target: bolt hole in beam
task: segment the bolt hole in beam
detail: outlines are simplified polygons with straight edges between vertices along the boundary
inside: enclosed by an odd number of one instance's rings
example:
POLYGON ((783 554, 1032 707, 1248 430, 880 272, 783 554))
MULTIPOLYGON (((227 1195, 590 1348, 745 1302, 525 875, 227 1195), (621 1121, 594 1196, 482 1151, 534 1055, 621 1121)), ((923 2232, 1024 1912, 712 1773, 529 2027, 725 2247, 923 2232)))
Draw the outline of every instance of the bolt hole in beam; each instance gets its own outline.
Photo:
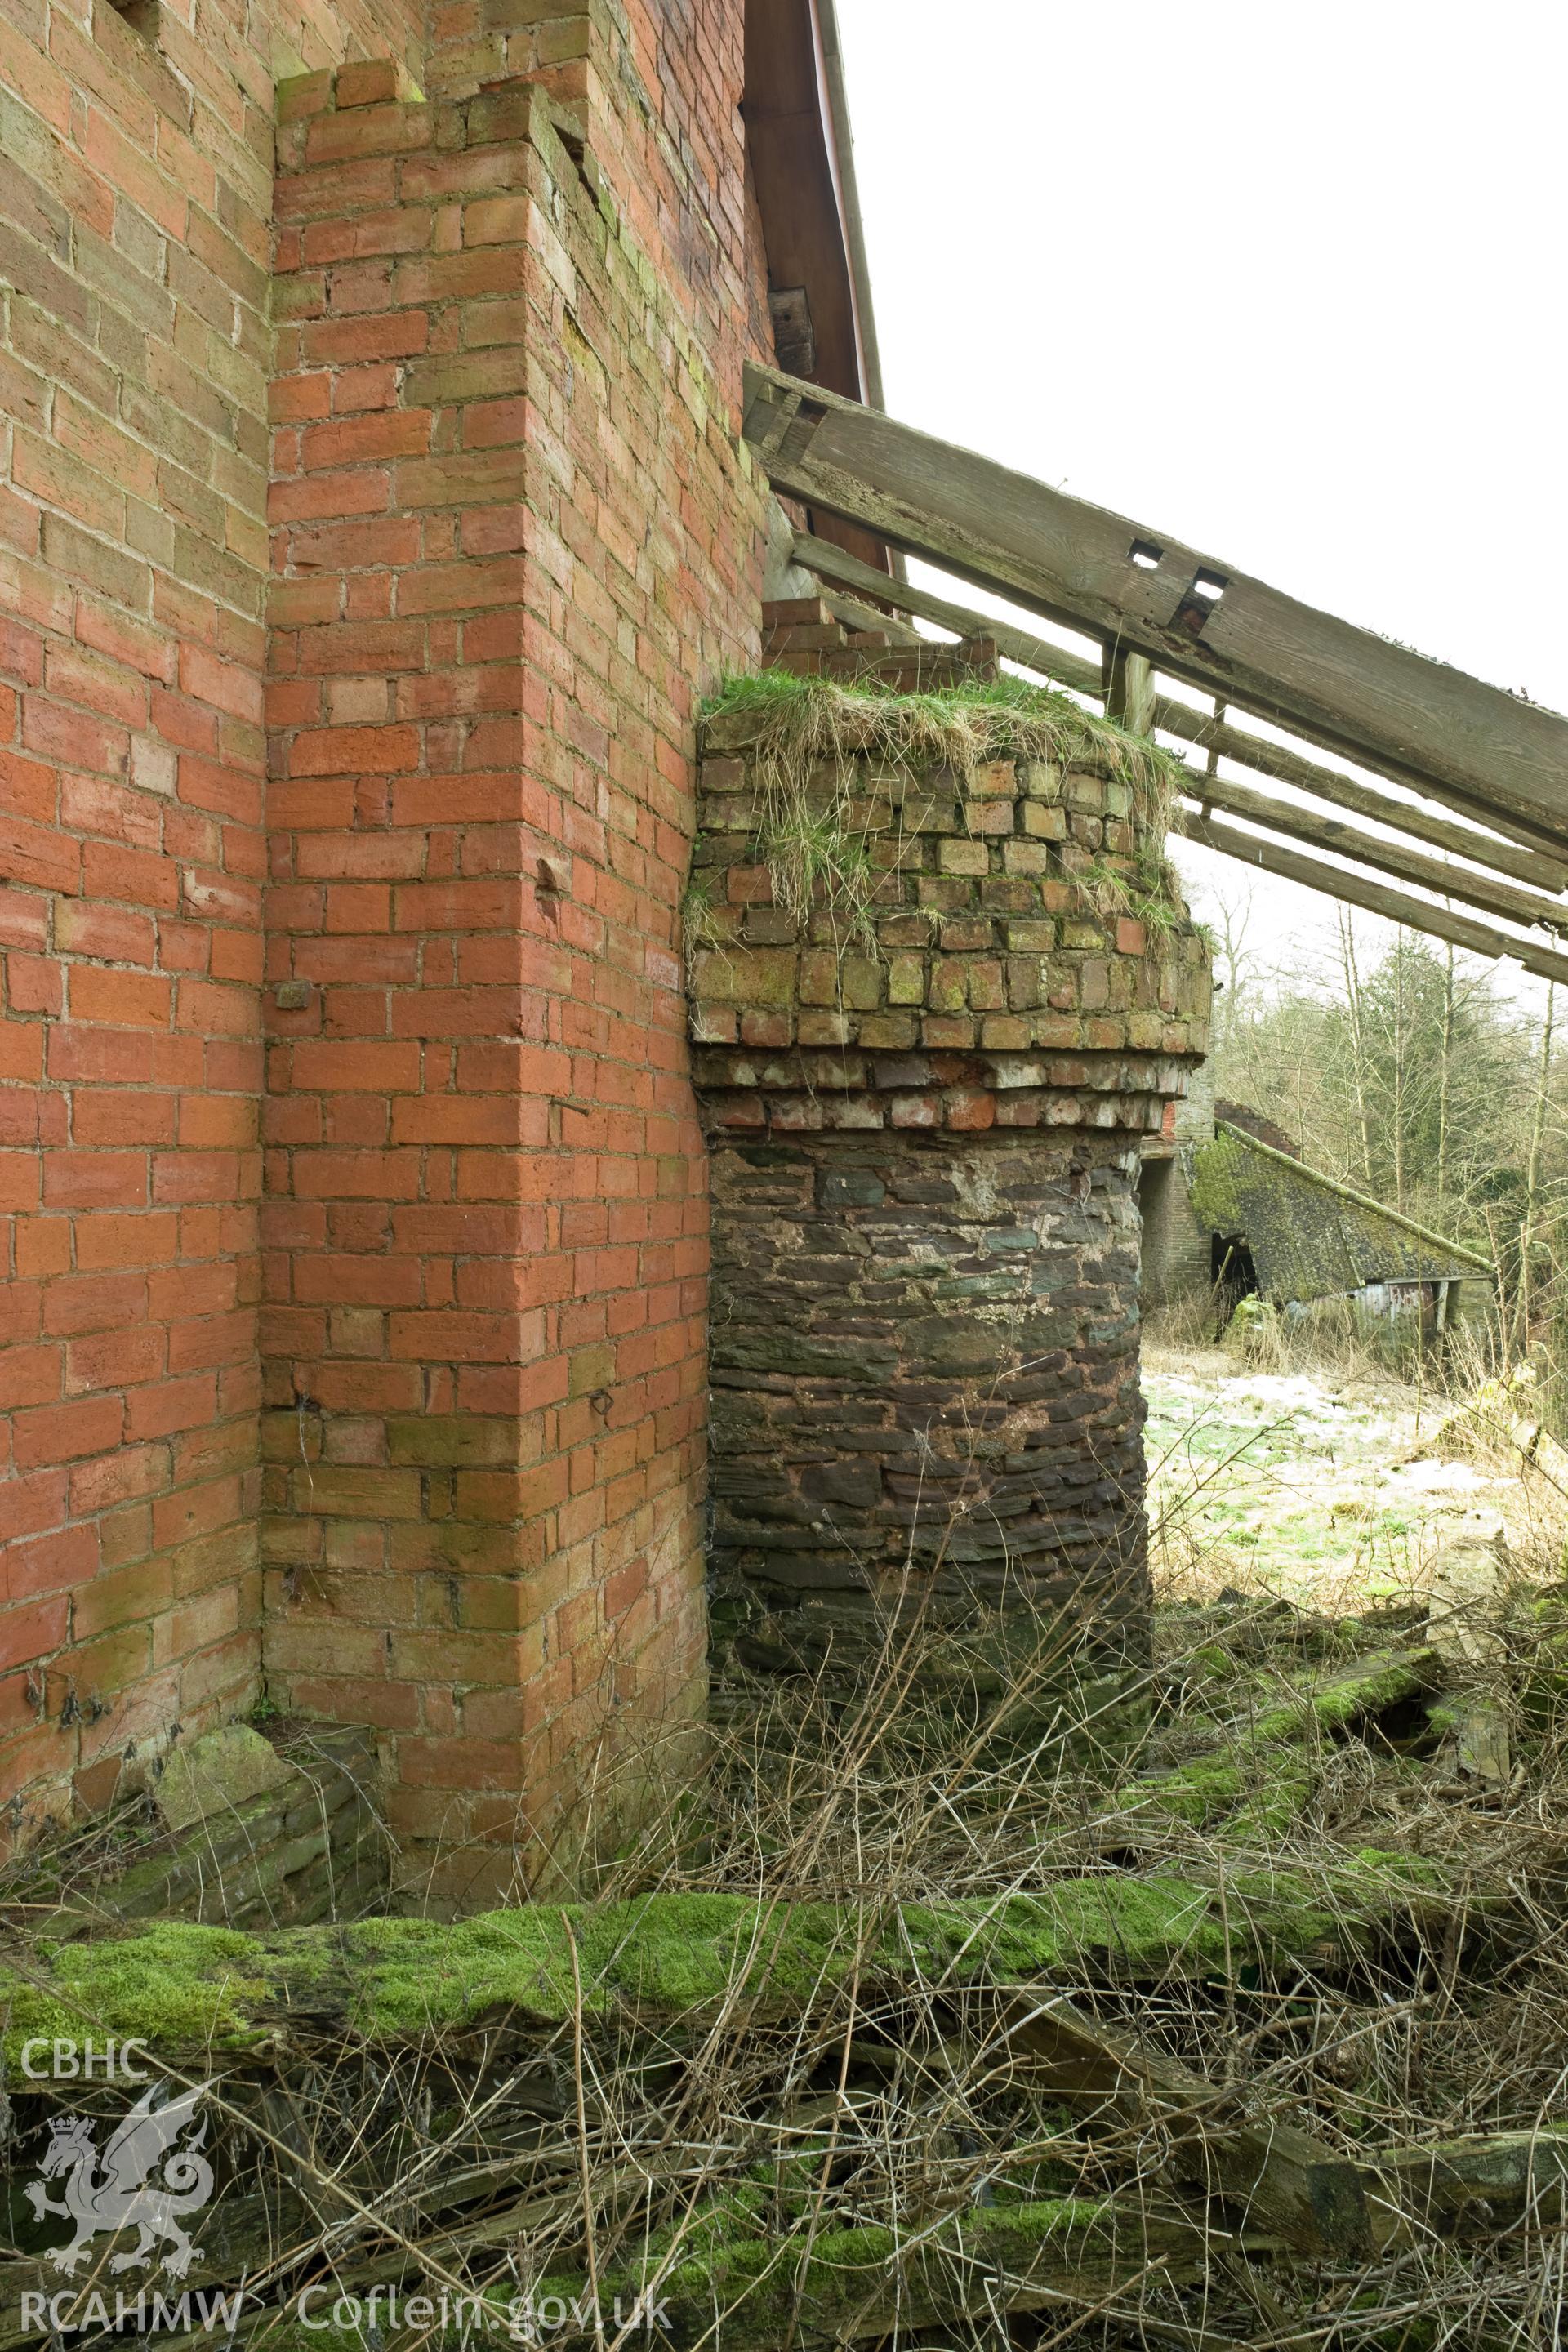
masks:
POLYGON ((815 386, 810 395, 834 421, 818 429, 799 465, 782 466, 769 437, 780 397, 806 397, 797 381, 748 363, 745 434, 780 492, 880 530, 898 545, 1060 623, 1126 643, 1138 638, 1199 686, 1212 688, 1222 672, 1227 698, 1474 814, 1530 847, 1560 858, 1568 848, 1563 776, 1568 770, 1568 716, 1537 708, 1254 581, 1231 576, 1218 606, 1190 593, 1187 625, 1177 626, 1153 584, 1192 566, 1188 583, 1209 561, 1136 524, 815 386), (1129 550, 1139 538, 1164 548, 1164 562, 1141 590, 1129 550), (1213 609, 1223 648, 1206 641, 1213 609))
MULTIPOLYGON (((1228 577, 1210 568, 1199 567, 1184 594, 1172 623, 1194 637, 1200 635, 1209 614, 1223 597, 1229 584, 1228 577)), ((1164 550, 1158 542, 1142 537, 1132 540, 1128 555, 1134 567, 1146 571, 1155 571, 1164 560, 1164 550)))
POLYGON ((1194 638, 1201 635, 1209 616, 1217 606, 1229 584, 1227 577, 1205 567, 1199 567, 1173 616, 1173 627, 1181 629, 1194 638))

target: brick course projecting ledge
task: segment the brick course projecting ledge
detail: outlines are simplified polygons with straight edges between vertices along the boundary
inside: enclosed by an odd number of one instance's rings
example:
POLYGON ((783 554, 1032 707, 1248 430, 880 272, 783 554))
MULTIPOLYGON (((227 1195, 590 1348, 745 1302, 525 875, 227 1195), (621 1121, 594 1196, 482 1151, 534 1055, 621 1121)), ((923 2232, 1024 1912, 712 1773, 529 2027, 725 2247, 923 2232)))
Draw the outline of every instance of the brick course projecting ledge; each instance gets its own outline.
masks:
MULTIPOLYGON (((842 798, 847 832, 865 835, 874 883, 868 910, 876 939, 860 943, 847 908, 817 903, 804 924, 778 906, 763 845, 772 818, 753 756, 763 716, 742 709, 718 713, 706 729, 694 872, 700 897, 689 926, 694 1076, 710 1122, 726 1129, 906 1128, 974 1130, 1058 1125, 1140 1132, 1163 1129, 1190 1066, 1206 1052, 1210 986, 1208 950, 1185 919, 1152 923, 1117 911, 1116 872, 1139 870, 1131 791, 1109 759, 1068 769, 1040 760, 990 760, 963 779, 945 771, 908 772, 888 758, 852 761, 842 798)), ((824 777, 818 802, 838 799, 837 780, 824 777)))
POLYGON ((714 1651, 723 1684, 754 1672, 804 1671, 844 1688, 871 1671, 889 1633, 920 1619, 923 1648, 915 1688, 984 1707, 1033 1666, 1048 1717, 1069 1677, 1107 1731, 1121 1679, 1147 1660, 1148 1597, 1139 1383, 1138 1139, 1168 1129, 1187 1073, 1205 1049, 1210 974, 1204 941, 1174 908, 1156 924, 1118 913, 1152 863, 1113 751, 1070 764, 999 758, 964 776, 873 754, 821 771, 805 797, 868 841, 873 884, 861 924, 818 898, 803 923, 777 905, 767 850, 780 856, 777 790, 759 774, 766 713, 732 707, 709 725, 701 780, 691 1021, 696 1074, 712 1153, 714 1289, 711 1329, 714 1651))

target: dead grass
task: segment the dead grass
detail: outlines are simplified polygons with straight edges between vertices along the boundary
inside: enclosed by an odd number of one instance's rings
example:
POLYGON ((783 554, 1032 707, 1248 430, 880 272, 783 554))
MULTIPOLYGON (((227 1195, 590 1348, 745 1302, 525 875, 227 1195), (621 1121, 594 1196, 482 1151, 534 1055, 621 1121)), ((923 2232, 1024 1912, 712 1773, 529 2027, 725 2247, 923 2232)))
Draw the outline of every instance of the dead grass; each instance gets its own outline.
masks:
MULTIPOLYGON (((714 2295, 710 2327, 680 2340, 752 2347, 789 2342, 774 2305, 726 2326, 724 2303, 747 2292, 744 2252, 787 2243, 804 2310, 851 2231, 868 2247, 901 2247, 908 2275, 943 2279, 952 2315, 938 2329, 850 2325, 840 2339, 924 2347, 1029 2344, 1522 2347, 1552 2343, 1556 2211, 1464 2247, 1425 2234, 1351 2263, 1282 2266, 1247 2232, 1244 2205, 1174 2195, 1165 2126, 1046 2095, 996 2041, 994 2009, 940 1977, 889 1990, 849 1974, 780 2019, 740 1991, 693 2031, 574 2024, 521 2052, 500 2036, 456 2060, 435 2037, 371 2084, 346 2051, 289 2071, 289 2127, 268 2154, 281 2197, 314 2178, 321 2221, 303 2216, 262 2290, 314 2275, 349 2287, 402 2275, 539 2304, 560 2284, 652 2277, 689 2306, 695 2277, 714 2295), (1048 2286, 1031 2317, 1022 2273, 977 2286, 961 2252, 963 2236, 1018 2203, 1112 2199, 1154 2232, 1196 2210, 1208 2237, 1203 2276, 1123 2247, 1103 2277, 1048 2286), (433 2226, 455 2174, 494 2167, 492 2191, 433 2226), (343 2216, 342 2185, 352 2180, 364 2210, 343 2216)), ((1350 2155, 1384 2143, 1561 2124, 1568 2030, 1568 1963, 1558 1927, 1568 1790, 1556 1705, 1532 1730, 1516 1715, 1523 1775, 1500 1791, 1461 1781, 1446 1732, 1412 1721, 1363 1739, 1317 1743, 1307 1810, 1282 1830, 1124 1815, 1062 1748, 1004 1764, 981 1759, 967 1736, 911 1753, 895 1672, 849 1716, 825 1693, 759 1692, 757 1716, 714 1757, 705 1806, 606 1876, 605 1893, 654 1886, 671 1905, 740 1889, 776 1905, 831 1896, 867 1948, 896 1902, 1024 1892, 1082 1874, 1235 1887, 1240 1945, 1247 1872, 1261 1868, 1331 1890, 1335 1869, 1370 1847, 1426 1858, 1457 1887, 1444 1927, 1368 1950, 1306 1943, 1293 1965, 1186 1970, 1133 1983, 1070 1976, 1064 1987, 1099 2016, 1210 2078, 1215 2130, 1243 2116, 1290 2125, 1350 2155), (1511 1889, 1506 1922, 1478 1907, 1496 1889, 1511 1889)), ((1166 1618, 1156 1688, 1162 1698, 1141 1763, 1163 1769, 1305 1677, 1330 1673, 1387 1628, 1341 1629, 1246 1601, 1166 1618)), ((1510 1633, 1517 1701, 1542 1642, 1568 1629, 1563 1612, 1510 1633)))
MULTIPOLYGON (((1534 2352, 1562 2340, 1563 2213, 1553 2201, 1457 2240, 1421 2226, 1353 2259, 1288 2262, 1247 2218, 1247 2200, 1178 2187, 1168 2124, 1110 2104, 1049 2096, 998 2035, 994 2000, 915 1964, 898 1986, 857 1965, 905 1906, 1023 1895, 1087 1878, 1136 1895, 1173 1885, 1205 1888, 1235 1926, 1234 1957, 1136 1975, 1061 1969, 1045 1981, 1210 2082, 1206 2128, 1289 2124, 1352 2158, 1386 2143, 1555 2127, 1568 2119, 1568 1951, 1561 1928, 1568 1840, 1568 1597, 1538 1570, 1479 1596, 1468 1617, 1484 1654, 1450 1645, 1442 1712, 1407 1704, 1350 1737, 1313 1728, 1295 1750, 1305 1798, 1280 1808, 1279 1749, 1250 1753, 1247 1728, 1281 1698, 1428 1631, 1423 1597, 1350 1616, 1295 1608, 1267 1592, 1174 1592, 1161 1612, 1143 1743, 1119 1777, 1163 1774, 1227 1740, 1241 1759, 1241 1788, 1201 1822, 1147 1802, 1134 1813, 1066 1718, 1021 1752, 960 1714, 911 1706, 921 1658, 919 1612, 890 1623, 880 1666, 855 1691, 758 1682, 714 1746, 700 1786, 598 1874, 601 1899, 655 1892, 673 1922, 713 1895, 746 1894, 775 1917, 804 1899, 842 1906, 849 1966, 777 2009, 743 1988, 692 2019, 588 2016, 547 2032, 493 2018, 466 2036, 416 2035, 392 2061, 300 2022, 271 2074, 219 2087, 212 2137, 229 2170, 228 2261, 247 2272, 246 2343, 457 2343, 463 2329, 429 2317, 302 2335, 294 2315, 302 2284, 363 2298, 373 2287, 485 2297, 521 2344, 647 2343, 610 2315, 636 2280, 675 2300, 682 2345, 759 2348, 859 2342, 910 2352, 1170 2345, 1290 2352, 1534 2352), (1370 1940, 1321 1925, 1369 1850, 1403 1857, 1448 1891, 1418 1922, 1370 1940), (1033 2271, 1009 2217, 1066 2210, 1065 2200, 1116 2215, 1117 2248, 1097 2269, 1033 2271), (1305 1889, 1298 1950, 1268 1961, 1247 1941, 1247 1907, 1260 1881, 1305 1889), (1503 1714, 1510 1760, 1500 1782, 1462 1769, 1462 1720, 1477 1706, 1503 1714), (594 2281, 602 2299, 599 2328, 539 2319, 594 2281), (1201 2262, 1159 2252, 1196 2226, 1201 2262), (760 2298, 757 2263, 784 2263, 760 2298)), ((30 2170, 37 2144, 23 2137, 11 2160, 30 2170)), ((1037 1714, 1037 1688, 1001 1701, 1037 1714)), ((21 2101, 12 2130, 37 2127, 21 2101)))

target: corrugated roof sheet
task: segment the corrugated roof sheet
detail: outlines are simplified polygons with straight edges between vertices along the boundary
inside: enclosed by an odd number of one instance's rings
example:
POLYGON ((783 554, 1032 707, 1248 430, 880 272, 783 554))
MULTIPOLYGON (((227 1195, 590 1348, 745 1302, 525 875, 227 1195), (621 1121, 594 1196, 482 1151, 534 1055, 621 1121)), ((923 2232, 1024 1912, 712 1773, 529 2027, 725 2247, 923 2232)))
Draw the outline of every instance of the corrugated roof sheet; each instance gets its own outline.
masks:
POLYGON ((1237 1129, 1223 1129, 1194 1156, 1190 1193, 1194 1213, 1207 1229, 1229 1237, 1245 1235, 1263 1296, 1280 1301, 1304 1301, 1358 1289, 1368 1283, 1473 1278, 1479 1271, 1474 1255, 1447 1255, 1435 1237, 1424 1237, 1305 1167, 1262 1151, 1237 1129))

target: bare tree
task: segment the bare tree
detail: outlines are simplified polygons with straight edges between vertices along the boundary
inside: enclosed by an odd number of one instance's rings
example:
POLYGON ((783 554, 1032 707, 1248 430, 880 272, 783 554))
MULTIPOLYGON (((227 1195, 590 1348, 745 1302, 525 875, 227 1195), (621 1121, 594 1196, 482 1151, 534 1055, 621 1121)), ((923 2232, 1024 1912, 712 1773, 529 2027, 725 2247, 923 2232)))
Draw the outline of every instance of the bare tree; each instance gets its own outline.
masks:
POLYGON ((1251 976, 1254 960, 1246 943, 1253 912, 1251 890, 1245 890, 1238 900, 1221 894, 1217 888, 1211 888, 1210 897, 1217 913, 1210 927, 1215 936, 1215 958, 1219 983, 1219 1000, 1215 1014, 1216 1048, 1232 1044, 1237 1024, 1246 985, 1251 976))
POLYGON ((1367 1058, 1362 984, 1357 962, 1352 914, 1340 903, 1336 908, 1340 939, 1342 967, 1352 1052, 1352 1077, 1361 1147, 1362 1176, 1369 1189, 1373 1180, 1372 1139, 1367 1086, 1367 1058))
POLYGON ((1531 1303, 1531 1258, 1539 1224, 1542 1193, 1542 1147, 1545 1135, 1553 1041, 1555 982, 1549 982, 1537 1066, 1537 1079, 1532 1113, 1524 1211, 1521 1232, 1520 1263, 1515 1326, 1516 1339, 1521 1345, 1528 1338, 1531 1303))

